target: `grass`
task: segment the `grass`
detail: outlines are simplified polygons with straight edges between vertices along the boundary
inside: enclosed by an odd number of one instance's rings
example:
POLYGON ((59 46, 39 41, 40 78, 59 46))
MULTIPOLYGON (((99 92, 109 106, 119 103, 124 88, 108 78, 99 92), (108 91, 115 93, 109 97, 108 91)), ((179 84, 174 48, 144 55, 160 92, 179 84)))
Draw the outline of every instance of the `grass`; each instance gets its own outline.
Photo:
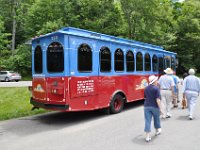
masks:
POLYGON ((13 118, 15 118, 32 115, 42 113, 48 112, 46 110, 42 109, 31 111, 32 106, 29 102, 30 96, 31 93, 29 92, 27 87, 5 88, 0 87, 0 120, 5 120, 13 118))
POLYGON ((22 81, 31 81, 32 80, 32 76, 30 75, 25 75, 27 76, 22 76, 22 81))

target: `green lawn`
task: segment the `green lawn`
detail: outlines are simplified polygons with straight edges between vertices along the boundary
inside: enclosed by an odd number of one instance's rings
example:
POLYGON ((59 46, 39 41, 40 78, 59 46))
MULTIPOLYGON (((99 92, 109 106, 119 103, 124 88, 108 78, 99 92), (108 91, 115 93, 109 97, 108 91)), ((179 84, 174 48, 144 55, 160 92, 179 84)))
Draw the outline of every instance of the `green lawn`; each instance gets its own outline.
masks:
POLYGON ((21 117, 35 114, 47 112, 46 110, 42 109, 31 111, 32 106, 29 102, 30 96, 31 93, 29 92, 27 87, 5 88, 0 87, 0 120, 6 120, 8 119, 21 117))

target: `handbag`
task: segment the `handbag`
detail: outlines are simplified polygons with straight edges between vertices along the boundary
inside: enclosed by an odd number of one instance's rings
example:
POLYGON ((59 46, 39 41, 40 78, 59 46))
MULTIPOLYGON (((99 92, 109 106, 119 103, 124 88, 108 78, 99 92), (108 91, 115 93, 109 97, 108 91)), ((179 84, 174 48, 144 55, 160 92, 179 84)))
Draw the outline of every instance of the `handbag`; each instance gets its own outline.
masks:
POLYGON ((185 109, 187 106, 186 99, 184 97, 182 100, 182 109, 185 109))

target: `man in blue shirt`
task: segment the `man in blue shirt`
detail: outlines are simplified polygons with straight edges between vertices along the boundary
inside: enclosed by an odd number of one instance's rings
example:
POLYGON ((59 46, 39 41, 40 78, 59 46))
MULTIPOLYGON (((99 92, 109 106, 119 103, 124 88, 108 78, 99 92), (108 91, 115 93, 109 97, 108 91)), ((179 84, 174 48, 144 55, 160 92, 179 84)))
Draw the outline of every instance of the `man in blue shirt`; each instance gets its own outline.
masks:
POLYGON ((157 77, 153 75, 149 76, 149 85, 145 88, 144 95, 145 99, 144 106, 144 110, 145 124, 145 128, 144 130, 146 134, 146 142, 149 142, 151 139, 150 135, 151 129, 151 124, 152 116, 154 119, 154 127, 156 130, 156 135, 159 135, 161 133, 160 116, 161 108, 160 95, 160 91, 157 85, 157 83, 158 77, 157 77))
POLYGON ((193 118, 193 113, 195 108, 196 102, 200 92, 200 79, 194 75, 195 73, 194 69, 190 69, 189 72, 189 76, 186 77, 183 82, 183 98, 185 98, 186 96, 187 102, 189 113, 189 119, 192 120, 193 118))

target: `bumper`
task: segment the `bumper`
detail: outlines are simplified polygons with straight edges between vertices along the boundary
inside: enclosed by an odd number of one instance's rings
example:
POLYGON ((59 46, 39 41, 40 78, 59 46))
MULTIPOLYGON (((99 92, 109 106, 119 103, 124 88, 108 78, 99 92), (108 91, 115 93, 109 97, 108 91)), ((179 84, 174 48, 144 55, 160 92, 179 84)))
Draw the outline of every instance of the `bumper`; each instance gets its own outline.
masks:
POLYGON ((20 76, 16 76, 14 77, 10 77, 10 80, 21 80, 21 77, 20 76))
POLYGON ((47 109, 59 110, 63 111, 64 110, 68 110, 69 106, 70 105, 65 105, 53 104, 41 103, 33 100, 32 96, 30 99, 30 104, 34 105, 35 107, 39 107, 47 109))

